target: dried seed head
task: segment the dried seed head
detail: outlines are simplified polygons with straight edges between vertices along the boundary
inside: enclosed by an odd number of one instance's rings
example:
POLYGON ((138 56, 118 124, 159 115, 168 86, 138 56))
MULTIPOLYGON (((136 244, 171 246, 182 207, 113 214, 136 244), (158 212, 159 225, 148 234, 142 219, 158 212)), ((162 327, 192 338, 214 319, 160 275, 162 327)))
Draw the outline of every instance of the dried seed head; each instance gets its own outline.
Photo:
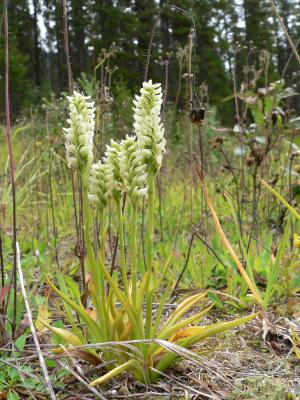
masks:
POLYGON ((204 118, 206 109, 203 107, 199 107, 195 106, 197 107, 193 107, 190 113, 190 119, 193 124, 197 125, 202 126, 202 125, 204 118))
POLYGON ((93 158, 93 139, 95 124, 95 113, 94 102, 90 101, 90 97, 84 95, 78 92, 74 91, 72 96, 67 97, 69 104, 69 118, 68 120, 69 128, 63 128, 64 135, 66 140, 65 142, 66 154, 68 166, 77 169, 82 173, 88 171, 91 165, 93 158))

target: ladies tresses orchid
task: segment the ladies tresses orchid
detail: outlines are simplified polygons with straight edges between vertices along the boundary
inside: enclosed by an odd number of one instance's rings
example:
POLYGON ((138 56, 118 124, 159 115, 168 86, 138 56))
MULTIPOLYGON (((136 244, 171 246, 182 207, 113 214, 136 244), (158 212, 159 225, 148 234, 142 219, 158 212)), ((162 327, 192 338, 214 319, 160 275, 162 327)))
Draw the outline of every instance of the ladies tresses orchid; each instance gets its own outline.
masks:
POLYGON ((94 163, 91 168, 90 175, 89 198, 90 202, 95 203, 99 209, 99 210, 103 211, 108 204, 111 193, 111 189, 110 184, 111 174, 110 167, 106 164, 100 161, 98 163, 94 163))
POLYGON ((127 136, 126 139, 121 141, 122 150, 120 153, 119 158, 121 175, 122 175, 124 183, 123 189, 129 196, 132 202, 135 203, 139 199, 147 196, 147 192, 146 179, 147 175, 146 170, 146 165, 142 163, 141 151, 138 147, 138 144, 135 138, 131 136, 127 136))
POLYGON ((74 91, 72 96, 67 97, 69 104, 69 109, 70 117, 67 121, 70 127, 63 129, 66 141, 65 140, 66 155, 68 166, 79 170, 81 173, 88 172, 93 159, 93 140, 95 125, 95 113, 94 102, 90 101, 90 97, 84 95, 78 92, 74 91))
POLYGON ((137 136, 138 145, 143 155, 144 164, 147 164, 147 172, 150 172, 156 175, 161 167, 162 159, 165 149, 164 128, 160 116, 160 111, 163 99, 161 87, 160 83, 153 84, 151 79, 147 82, 144 82, 140 92, 140 96, 136 95, 134 102, 134 129, 137 136))

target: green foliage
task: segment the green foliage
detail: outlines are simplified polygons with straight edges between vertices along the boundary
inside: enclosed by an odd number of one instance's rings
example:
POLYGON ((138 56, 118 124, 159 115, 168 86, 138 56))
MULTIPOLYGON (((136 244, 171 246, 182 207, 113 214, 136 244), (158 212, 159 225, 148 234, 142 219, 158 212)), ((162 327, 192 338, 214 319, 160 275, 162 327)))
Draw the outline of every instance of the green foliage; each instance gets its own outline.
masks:
MULTIPOLYGON (((27 73, 27 66, 28 56, 23 54, 18 51, 15 40, 11 40, 10 45, 10 89, 11 93, 14 93, 14 100, 12 106, 12 112, 16 112, 20 111, 20 107, 24 104, 24 95, 27 96, 27 89, 29 89, 29 83, 26 75, 27 73)), ((1 67, 1 77, 5 77, 5 63, 4 42, 2 36, 1 41, 0 59, 1 67)), ((5 90, 4 79, 1 79, 0 91, 1 99, 4 99, 4 92, 5 90)))
POLYGON ((1 394, 6 394, 6 399, 11 400, 18 400, 22 398, 23 395, 19 394, 18 388, 22 393, 25 389, 27 391, 43 393, 45 389, 39 378, 34 376, 33 373, 34 372, 33 368, 28 365, 20 365, 17 369, 14 365, 12 360, 4 356, 0 361, 1 365, 0 378, 0 390, 1 394))

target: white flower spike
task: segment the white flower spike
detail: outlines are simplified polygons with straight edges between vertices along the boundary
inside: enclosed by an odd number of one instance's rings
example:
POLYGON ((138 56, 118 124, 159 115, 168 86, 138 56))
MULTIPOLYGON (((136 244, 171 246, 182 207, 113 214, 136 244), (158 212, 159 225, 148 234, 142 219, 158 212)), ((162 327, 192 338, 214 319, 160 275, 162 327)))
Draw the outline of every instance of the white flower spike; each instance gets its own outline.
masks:
POLYGON ((141 152, 139 148, 135 137, 127 136, 126 139, 121 141, 122 150, 119 157, 120 163, 120 171, 124 181, 123 190, 127 192, 133 204, 140 199, 147 196, 146 178, 147 176, 146 169, 147 165, 142 163, 141 156, 141 152))
POLYGON ((120 156, 122 151, 122 147, 120 143, 111 139, 111 144, 106 146, 104 161, 108 166, 110 171, 110 179, 112 190, 113 196, 117 201, 123 189, 124 180, 123 179, 120 168, 120 156))
POLYGON ((143 163, 147 164, 147 172, 150 172, 156 175, 161 167, 162 159, 165 149, 164 128, 160 117, 160 113, 163 97, 160 83, 153 84, 151 80, 144 82, 141 90, 140 91, 140 96, 136 95, 134 102, 134 128, 138 141, 138 146, 142 153, 143 163))
POLYGON ((111 187, 110 183, 111 177, 111 171, 110 166, 99 161, 98 163, 94 163, 91 168, 90 175, 90 180, 89 199, 91 203, 95 203, 101 212, 105 209, 108 204, 110 198, 111 192, 111 187))
POLYGON ((90 101, 90 97, 84 95, 78 92, 74 91, 72 96, 67 97, 69 104, 69 114, 70 116, 68 120, 69 127, 63 129, 65 138, 66 157, 67 157, 68 166, 77 169, 82 173, 88 171, 91 165, 93 158, 93 140, 95 125, 95 113, 94 102, 90 101))

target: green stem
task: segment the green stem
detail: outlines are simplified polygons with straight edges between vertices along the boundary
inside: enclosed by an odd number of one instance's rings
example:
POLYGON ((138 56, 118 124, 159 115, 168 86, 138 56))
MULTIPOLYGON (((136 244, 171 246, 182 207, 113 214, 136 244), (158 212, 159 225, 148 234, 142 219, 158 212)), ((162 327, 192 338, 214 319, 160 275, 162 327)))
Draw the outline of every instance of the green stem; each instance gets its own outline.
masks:
POLYGON ((88 189, 88 179, 87 175, 82 177, 83 199, 83 214, 84 226, 85 242, 87 253, 87 270, 91 273, 92 279, 95 289, 95 305, 99 321, 103 326, 103 331, 106 332, 105 318, 104 317, 106 313, 105 305, 105 301, 104 281, 104 277, 102 272, 100 268, 98 268, 90 237, 90 214, 89 210, 88 189))
POLYGON ((137 209, 136 205, 132 204, 133 209, 132 210, 132 221, 131 236, 132 244, 131 242, 132 252, 132 262, 131 269, 132 291, 132 303, 135 307, 136 303, 137 297, 137 237, 136 239, 137 233, 136 221, 137 215, 137 209))
MULTIPOLYGON (((105 241, 107 229, 107 227, 105 219, 105 215, 103 210, 101 210, 100 213, 100 252, 99 256, 102 264, 103 264, 104 268, 106 263, 105 254, 105 241)), ((101 295, 102 307, 103 311, 105 314, 105 318, 107 321, 107 303, 105 293, 105 279, 104 275, 102 271, 99 271, 100 283, 101 289, 101 293, 103 293, 103 295, 101 295)))
POLYGON ((154 229, 154 191, 155 183, 153 174, 149 174, 148 179, 148 219, 147 223, 146 242, 146 262, 147 270, 151 276, 152 269, 153 259, 153 251, 154 229))
POLYGON ((83 177, 82 178, 82 186, 83 194, 82 192, 83 200, 83 215, 84 225, 85 241, 87 253, 87 261, 89 269, 92 275, 93 273, 93 264, 96 263, 95 256, 93 251, 91 242, 90 237, 90 215, 89 211, 88 190, 88 185, 87 178, 83 177))
POLYGON ((117 202, 118 214, 118 227, 119 235, 120 255, 120 262, 122 278, 123 281, 125 294, 128 295, 128 285, 127 274, 126 265, 125 252, 124 231, 124 227, 123 216, 121 198, 119 198, 117 202))
POLYGON ((148 279, 147 277, 146 300, 146 322, 145 331, 146 339, 150 337, 152 317, 152 300, 153 294, 152 294, 153 256, 154 225, 154 191, 155 185, 154 176, 151 172, 148 176, 148 218, 147 222, 146 243, 146 263, 147 271, 148 279))
POLYGON ((104 212, 102 209, 100 212, 100 256, 103 264, 105 265, 105 245, 106 229, 106 225, 105 221, 104 212))

